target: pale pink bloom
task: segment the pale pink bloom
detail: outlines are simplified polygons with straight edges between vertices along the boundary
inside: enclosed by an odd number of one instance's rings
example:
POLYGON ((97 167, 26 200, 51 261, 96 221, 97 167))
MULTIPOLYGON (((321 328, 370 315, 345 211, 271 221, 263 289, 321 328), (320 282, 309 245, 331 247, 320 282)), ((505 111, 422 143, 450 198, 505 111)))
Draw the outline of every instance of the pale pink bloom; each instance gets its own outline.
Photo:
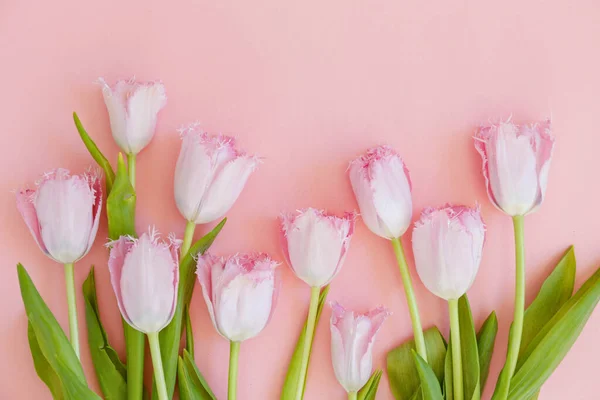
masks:
POLYGON ((375 337, 382 324, 391 313, 386 309, 379 307, 365 314, 355 314, 354 312, 345 310, 339 303, 332 303, 332 313, 330 325, 331 333, 331 347, 332 361, 336 378, 347 392, 356 392, 364 386, 370 377, 372 370, 372 354, 375 337))
POLYGON ((547 185, 548 176, 554 144, 554 139, 551 133, 551 124, 549 120, 529 125, 517 125, 510 122, 505 122, 495 125, 484 126, 479 129, 475 137, 475 146, 483 160, 483 173, 489 198, 496 207, 510 216, 520 216, 536 211, 543 201, 547 185))
POLYGON ((73 263, 85 256, 89 251, 95 239, 98 228, 102 205, 102 190, 99 177, 93 174, 71 175, 67 169, 58 169, 49 173, 45 174, 34 190, 28 189, 19 191, 16 196, 17 200, 17 207, 40 249, 51 258, 60 263, 73 263))
POLYGON ((100 78, 104 100, 109 114, 111 130, 114 138, 120 148, 127 154, 136 154, 149 144, 154 135, 158 112, 166 105, 166 95, 164 85, 158 82, 142 83, 135 82, 133 79, 128 81, 120 80, 112 87, 100 78))
POLYGON ((178 255, 179 241, 170 237, 170 243, 166 243, 158 239, 156 231, 152 230, 148 233, 144 233, 138 239, 127 236, 122 236, 117 240, 108 244, 111 248, 108 264, 113 288, 115 293, 120 311, 125 321, 135 329, 144 333, 154 333, 158 332, 168 325, 172 319, 176 308, 179 276, 178 261, 178 255))
POLYGON ((283 240, 283 248, 285 257, 295 274, 306 283, 312 287, 322 287, 328 284, 339 271, 346 256, 354 229, 356 217, 354 213, 346 213, 342 218, 313 208, 308 208, 293 214, 284 214, 280 217, 283 240))
POLYGON ((208 223, 221 218, 228 212, 241 193, 249 177, 256 168, 259 162, 257 157, 248 155, 236 149, 234 139, 226 136, 212 136, 198 130, 196 126, 192 125, 182 131, 182 145, 175 172, 174 188, 176 204, 181 214, 189 221, 198 224, 208 223))
POLYGON ((367 226, 373 233, 388 239, 398 238, 404 234, 411 222, 412 214, 411 182, 408 169, 398 154, 390 146, 379 146, 368 150, 366 154, 356 159, 350 163, 349 174, 352 187, 360 209, 361 216, 367 226))
POLYGON ((417 271, 422 282, 432 293, 446 300, 457 299, 467 292, 474 281, 480 265, 485 237, 485 226, 481 216, 479 207, 471 208, 464 206, 453 206, 447 205, 439 209, 429 208, 424 210, 419 221, 415 223, 412 237, 413 249, 417 271))
POLYGON ((207 254, 199 257, 197 272, 202 291, 213 325, 219 334, 230 341, 239 342, 255 337, 265 328, 273 313, 277 301, 278 285, 275 269, 279 264, 263 253, 255 253, 222 257, 217 257, 207 254))

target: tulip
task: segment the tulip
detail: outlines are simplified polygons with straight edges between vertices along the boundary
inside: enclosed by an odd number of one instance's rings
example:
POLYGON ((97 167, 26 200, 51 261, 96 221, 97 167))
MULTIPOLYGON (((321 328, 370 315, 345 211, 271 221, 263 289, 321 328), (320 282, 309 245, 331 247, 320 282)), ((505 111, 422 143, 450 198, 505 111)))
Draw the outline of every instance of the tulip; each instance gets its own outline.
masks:
POLYGON ((413 249, 417 271, 424 285, 434 294, 448 301, 450 317, 454 388, 454 399, 463 400, 462 366, 458 306, 458 299, 465 294, 472 284, 479 268, 485 237, 485 226, 482 220, 479 208, 447 205, 438 209, 429 208, 422 213, 421 218, 415 225, 413 233, 413 249))
POLYGON ((311 208, 298 211, 296 214, 282 214, 281 219, 282 242, 285 257, 294 273, 311 287, 311 294, 300 368, 300 373, 297 386, 296 400, 302 400, 309 359, 316 321, 320 290, 330 282, 340 270, 346 255, 354 229, 356 213, 346 213, 342 218, 311 208))
POLYGON ((182 248, 182 256, 186 253, 189 248, 196 224, 203 224, 215 221, 223 217, 227 213, 239 196, 247 181, 258 165, 259 159, 236 149, 234 139, 226 136, 211 136, 200 131, 195 124, 181 130, 182 142, 181 150, 176 166, 174 183, 175 201, 180 212, 188 222, 182 248))
POLYGON ((388 146, 378 146, 370 149, 363 155, 351 162, 349 168, 349 176, 354 193, 357 200, 362 218, 369 229, 378 236, 391 240, 400 271, 411 318, 417 352, 426 361, 427 355, 421 322, 412 282, 402 244, 401 237, 409 227, 412 216, 411 182, 408 169, 396 151, 388 146))
POLYGON ((119 308, 124 320, 132 327, 148 336, 158 393, 160 400, 168 399, 159 345, 158 333, 169 324, 174 315, 176 307, 179 275, 177 251, 180 243, 172 238, 170 245, 158 239, 156 231, 145 233, 138 239, 122 235, 118 240, 108 243, 111 247, 108 265, 110 273, 112 286, 116 296, 119 308))
POLYGON ((93 174, 77 175, 71 175, 67 169, 58 169, 49 173, 45 174, 35 190, 22 190, 17 193, 17 207, 40 249, 48 256, 54 260, 65 265, 65 272, 69 317, 70 339, 75 352, 79 357, 78 325, 76 311, 74 279, 74 264, 88 253, 95 239, 98 228, 102 206, 102 190, 99 177, 93 174))
POLYGON ((204 297, 213 325, 219 334, 230 341, 229 389, 227 397, 231 400, 236 398, 237 376, 237 368, 240 342, 255 337, 263 330, 271 317, 277 301, 277 295, 276 268, 279 264, 263 253, 236 255, 228 257, 216 257, 209 254, 199 257, 197 273, 204 297))
POLYGON ((372 351, 376 335, 383 323, 391 313, 383 307, 379 307, 364 314, 356 314, 352 311, 347 310, 336 302, 331 304, 332 314, 330 323, 331 337, 331 350, 333 367, 337 380, 349 395, 349 399, 356 399, 356 394, 368 381, 372 371, 372 351))
POLYGON ((483 173, 489 198, 496 207, 513 218, 515 240, 516 266, 515 302, 514 317, 505 365, 495 392, 494 399, 502 400, 507 398, 511 379, 516 367, 522 339, 525 298, 524 216, 537 210, 542 204, 545 194, 554 144, 554 139, 551 133, 551 121, 547 120, 541 123, 517 125, 509 121, 494 125, 483 126, 476 132, 475 145, 483 160, 483 173))
POLYGON ((127 154, 129 173, 131 183, 135 188, 135 167, 136 155, 149 144, 155 133, 155 129, 158 113, 166 104, 165 86, 161 82, 139 83, 132 79, 128 81, 120 80, 112 87, 100 78, 104 100, 108 111, 113 138, 121 149, 127 154))

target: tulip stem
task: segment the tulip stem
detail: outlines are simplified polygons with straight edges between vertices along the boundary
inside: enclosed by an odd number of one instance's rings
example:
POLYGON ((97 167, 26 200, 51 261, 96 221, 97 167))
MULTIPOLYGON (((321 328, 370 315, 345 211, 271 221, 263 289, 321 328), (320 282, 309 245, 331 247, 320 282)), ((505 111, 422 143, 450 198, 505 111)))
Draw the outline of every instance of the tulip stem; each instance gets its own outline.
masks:
POLYGON ((348 392, 348 400, 357 400, 357 392, 353 391, 355 392, 348 392))
POLYGON ((129 179, 131 184, 133 188, 135 188, 136 174, 136 155, 132 153, 133 154, 127 154, 128 166, 129 179))
POLYGON ((311 287, 311 295, 308 315, 307 320, 303 346, 302 351, 302 359, 300 367, 296 396, 295 397, 296 400, 302 400, 305 386, 305 382, 307 375, 308 366, 314 333, 318 308, 320 289, 319 287, 311 287))
POLYGON ((70 341, 77 358, 80 358, 79 338, 76 303, 75 293, 74 270, 74 263, 65 263, 65 277, 68 308, 69 329, 70 335, 70 341))
POLYGON ((189 250, 191 246, 196 226, 195 222, 193 222, 187 221, 182 245, 180 251, 180 259, 182 259, 186 255, 189 250))
POLYGON ((149 344, 154 371, 154 376, 156 384, 158 395, 159 400, 168 400, 168 396, 167 392, 161 355, 159 339, 158 332, 153 333, 147 333, 149 344))
POLYGON ((228 379, 228 400, 236 400, 237 385, 238 363, 240 344, 240 342, 231 341, 230 344, 229 374, 228 379))
POLYGON ((427 359, 427 352, 417 303, 412 284, 412 282, 401 240, 398 238, 391 239, 392 243, 399 267, 401 275, 412 324, 415 343, 416 345, 417 352, 425 362, 427 359))
POLYGON ((463 372, 462 365, 461 344, 460 329, 458 305, 458 300, 452 299, 448 300, 450 321, 450 328, 452 352, 453 369, 452 370, 453 378, 454 400, 463 400, 464 396, 463 391, 463 372))

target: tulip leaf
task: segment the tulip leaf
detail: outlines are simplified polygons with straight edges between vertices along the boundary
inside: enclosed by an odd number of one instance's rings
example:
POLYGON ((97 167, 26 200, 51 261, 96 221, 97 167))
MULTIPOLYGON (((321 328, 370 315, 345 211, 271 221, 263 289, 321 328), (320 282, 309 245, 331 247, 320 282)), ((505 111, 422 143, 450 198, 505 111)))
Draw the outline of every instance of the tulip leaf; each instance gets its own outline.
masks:
POLYGON ((135 225, 135 219, 136 197, 135 191, 130 181, 122 153, 119 153, 116 177, 111 191, 107 198, 107 203, 106 207, 107 211, 109 238, 113 240, 125 235, 136 236, 135 225))
POLYGON ((443 398, 439 380, 432 368, 414 350, 411 350, 420 381, 421 392, 423 400, 443 400, 443 398))
POLYGON ((194 343, 193 330, 190 317, 189 310, 190 307, 188 303, 185 308, 184 312, 185 326, 186 342, 185 347, 187 351, 190 355, 193 360, 194 356, 194 343))
POLYGON ((83 285, 83 293, 85 302, 87 327, 88 331, 88 343, 97 378, 103 394, 106 400, 127 400, 127 373, 126 368, 119 358, 115 350, 110 346, 106 332, 103 327, 100 317, 96 292, 94 270, 93 265, 83 285))
POLYGON ((482 393, 487 381, 496 337, 498 329, 498 323, 495 311, 493 311, 484 322, 477 335, 477 345, 479 354, 480 382, 480 387, 482 393))
MULTIPOLYGON (((411 351, 416 349, 414 340, 410 340, 389 352, 387 356, 387 371, 391 390, 396 400, 416 400, 421 398, 420 378, 411 351)), ((431 366, 439 382, 442 381, 444 374, 444 363, 446 355, 446 343, 438 328, 434 327, 424 331, 424 338, 427 351, 428 362, 431 366)))
POLYGON ((516 372, 511 380, 508 400, 514 400, 525 399, 535 395, 562 360, 574 343, 583 329, 592 312, 600 299, 600 269, 598 269, 582 286, 558 311, 542 329, 536 335, 519 358, 516 372))
POLYGON ((365 385, 359 391, 357 395, 357 400, 375 400, 378 388, 383 371, 381 370, 376 370, 371 376, 365 385))
MULTIPOLYGON (((303 348, 305 340, 306 322, 299 336, 295 349, 288 367, 285 381, 280 399, 283 400, 294 400, 296 396, 298 385, 303 385, 303 395, 306 384, 306 380, 303 382, 299 382, 301 369, 303 348)), ((315 324, 315 329, 313 333, 313 340, 316 330, 325 301, 329 291, 329 285, 321 290, 319 297, 316 319, 315 324)), ((309 350, 309 363, 311 353, 309 350)))
POLYGON ((81 138, 92 157, 103 170, 105 175, 106 187, 106 191, 107 195, 110 194, 115 178, 115 174, 110 164, 106 158, 98 148, 94 141, 90 137, 83 126, 79 118, 75 112, 73 112, 73 118, 77 129, 81 138))
POLYGON ((446 353, 444 368, 444 376, 443 389, 445 396, 445 400, 454 400, 454 395, 453 372, 452 356, 451 345, 451 338, 448 344, 448 350, 446 353))
POLYGON ((178 358, 178 379, 180 396, 181 400, 216 400, 216 397, 199 371, 191 355, 184 348, 183 355, 178 358))
MULTIPOLYGON (((210 247, 225 224, 227 219, 225 218, 210 232, 193 244, 190 249, 180 262, 179 273, 179 283, 177 304, 174 316, 170 324, 161 331, 159 335, 162 358, 166 384, 169 397, 173 396, 178 365, 179 352, 183 329, 183 315, 185 307, 190 303, 195 282, 195 258, 198 254, 202 254, 210 247)), ((153 394, 153 398, 157 398, 156 386, 154 384, 153 394)))
POLYGON ((22 264, 17 264, 17 270, 20 288, 29 323, 28 328, 28 337, 36 371, 49 388, 54 398, 58 399, 73 400, 77 399, 88 400, 101 400, 98 396, 88 388, 82 367, 66 335, 43 300, 22 264))

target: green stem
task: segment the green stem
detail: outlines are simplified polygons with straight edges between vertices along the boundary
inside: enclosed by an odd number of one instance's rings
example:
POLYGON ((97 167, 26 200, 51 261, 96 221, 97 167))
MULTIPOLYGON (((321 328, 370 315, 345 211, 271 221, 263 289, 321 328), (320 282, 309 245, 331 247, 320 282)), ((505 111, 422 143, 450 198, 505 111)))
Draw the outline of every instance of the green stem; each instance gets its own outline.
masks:
POLYGON ((154 376, 157 388, 158 396, 159 400, 168 400, 168 397, 164 375, 159 341, 158 332, 153 333, 147 333, 151 355, 154 371, 154 376))
POLYGON ((417 353, 427 362, 427 352, 417 303, 412 284, 412 282, 401 241, 398 237, 391 239, 392 243, 399 267, 411 318, 415 343, 416 345, 417 353))
POLYGON ((357 400, 357 392, 348 392, 348 400, 357 400))
POLYGON ((70 341, 77 357, 80 358, 79 338, 76 303, 75 293, 74 270, 74 263, 65 263, 65 278, 68 308, 69 329, 70 335, 70 341))
POLYGON ((454 400, 463 400, 464 396, 463 391, 463 377, 462 360, 461 349, 460 326, 459 321, 458 300, 448 300, 450 321, 451 344, 452 348, 453 374, 453 378, 454 400))
POLYGON ((143 333, 136 330, 123 320, 123 324, 126 346, 127 387, 128 394, 127 399, 130 400, 141 400, 143 396, 144 364, 145 352, 145 337, 143 333))
POLYGON ((228 379, 228 400, 236 400, 237 383, 238 365, 239 352, 240 346, 240 342, 231 341, 230 344, 229 374, 228 379))
POLYGON ((298 400, 302 400, 303 396, 308 367, 308 366, 314 333, 318 308, 320 289, 319 287, 311 287, 311 293, 308 317, 307 318, 306 328, 302 353, 302 359, 300 367, 300 372, 295 399, 298 400))
POLYGON ((136 155, 134 154, 127 154, 128 166, 129 179, 132 186, 135 188, 136 174, 136 155))
POLYGON ((180 251, 180 259, 182 259, 186 255, 190 248, 193 240, 194 230, 195 232, 196 224, 193 222, 187 221, 182 245, 180 251))

